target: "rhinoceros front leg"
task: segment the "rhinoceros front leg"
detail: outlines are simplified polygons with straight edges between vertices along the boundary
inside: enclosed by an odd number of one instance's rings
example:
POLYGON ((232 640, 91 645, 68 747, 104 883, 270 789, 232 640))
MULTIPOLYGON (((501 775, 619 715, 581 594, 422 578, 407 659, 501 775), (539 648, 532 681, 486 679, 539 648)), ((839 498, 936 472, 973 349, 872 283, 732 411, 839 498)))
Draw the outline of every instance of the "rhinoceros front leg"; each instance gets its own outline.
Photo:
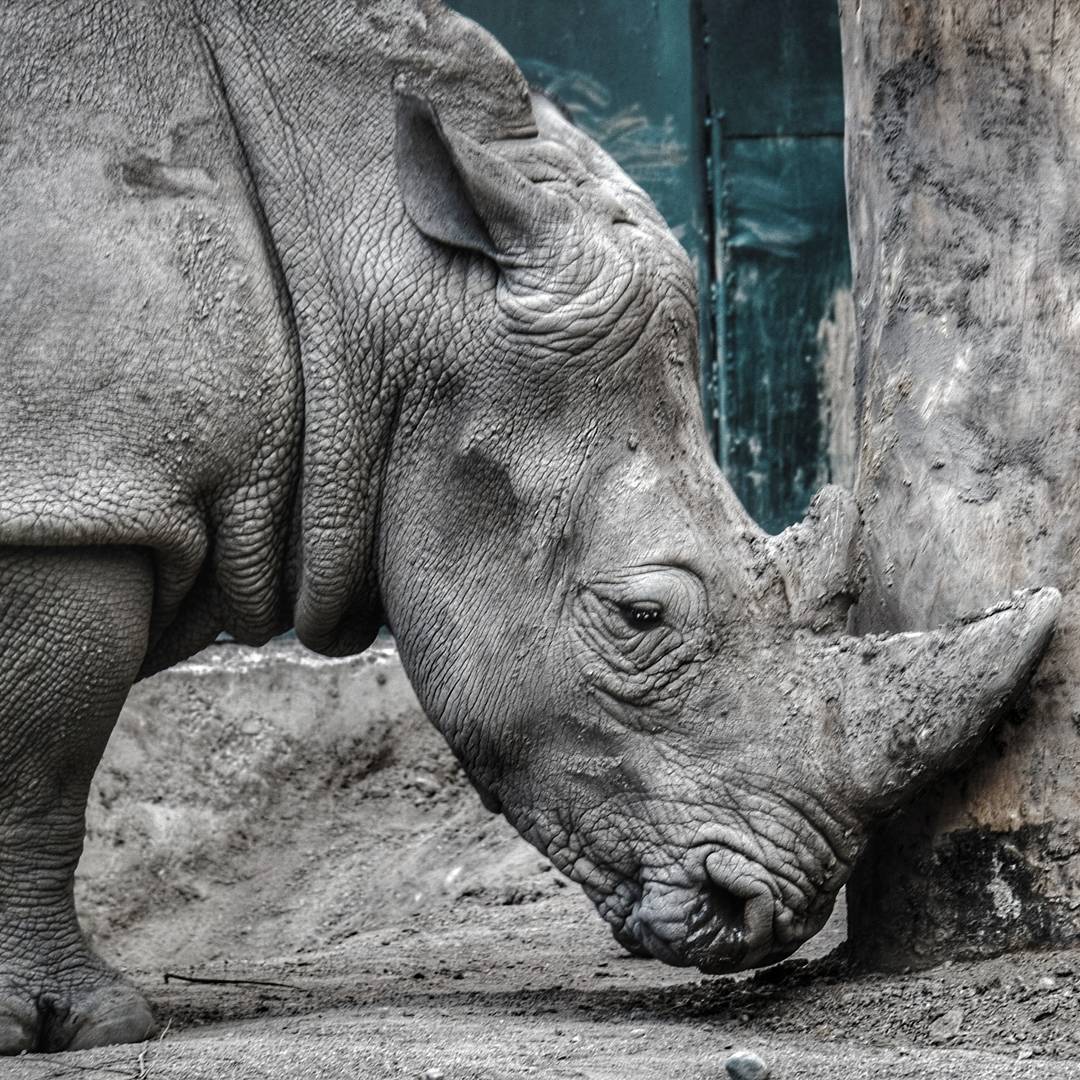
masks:
POLYGON ((74 871, 82 850, 86 801, 90 783, 127 692, 145 654, 153 587, 153 572, 149 554, 138 550, 100 548, 43 550, 0 548, 0 1052, 71 1049, 144 1039, 153 1023, 143 996, 88 948, 78 925, 73 898, 74 871))

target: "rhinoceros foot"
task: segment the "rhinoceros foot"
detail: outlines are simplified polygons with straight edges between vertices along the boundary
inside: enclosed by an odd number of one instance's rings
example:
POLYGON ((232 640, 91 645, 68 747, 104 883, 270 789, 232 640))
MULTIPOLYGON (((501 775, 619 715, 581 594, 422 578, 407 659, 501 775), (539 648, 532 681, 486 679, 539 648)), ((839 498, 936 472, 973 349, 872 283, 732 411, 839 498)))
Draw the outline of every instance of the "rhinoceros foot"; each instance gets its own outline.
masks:
POLYGON ((5 979, 6 989, 0 992, 0 1054, 16 1054, 26 1051, 47 1051, 79 1050, 112 1044, 138 1042, 148 1037, 154 1027, 152 1015, 142 994, 125 979, 89 955, 86 964, 43 979, 35 988, 34 981, 26 978, 5 979))

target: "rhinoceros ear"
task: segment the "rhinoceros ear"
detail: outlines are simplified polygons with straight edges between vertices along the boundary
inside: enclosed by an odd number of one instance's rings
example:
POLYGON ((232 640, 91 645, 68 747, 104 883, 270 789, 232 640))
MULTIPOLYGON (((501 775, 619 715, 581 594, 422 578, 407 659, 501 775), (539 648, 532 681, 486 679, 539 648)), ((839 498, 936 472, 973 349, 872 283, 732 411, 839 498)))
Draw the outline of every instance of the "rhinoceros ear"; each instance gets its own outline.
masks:
POLYGON ((424 235, 441 243, 482 253, 506 266, 527 262, 552 214, 552 199, 541 194, 533 183, 505 159, 460 132, 446 131, 430 101, 416 94, 396 91, 396 155, 398 182, 409 217, 424 235))

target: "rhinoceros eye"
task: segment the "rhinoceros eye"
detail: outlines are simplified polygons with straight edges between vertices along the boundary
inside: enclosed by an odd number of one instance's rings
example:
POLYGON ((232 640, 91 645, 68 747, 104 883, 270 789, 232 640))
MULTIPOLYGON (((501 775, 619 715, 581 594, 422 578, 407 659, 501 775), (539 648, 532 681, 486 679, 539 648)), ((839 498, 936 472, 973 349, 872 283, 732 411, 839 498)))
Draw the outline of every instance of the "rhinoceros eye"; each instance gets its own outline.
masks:
POLYGON ((660 604, 649 601, 634 601, 618 605, 620 613, 628 625, 635 630, 647 630, 662 623, 663 609, 660 604))

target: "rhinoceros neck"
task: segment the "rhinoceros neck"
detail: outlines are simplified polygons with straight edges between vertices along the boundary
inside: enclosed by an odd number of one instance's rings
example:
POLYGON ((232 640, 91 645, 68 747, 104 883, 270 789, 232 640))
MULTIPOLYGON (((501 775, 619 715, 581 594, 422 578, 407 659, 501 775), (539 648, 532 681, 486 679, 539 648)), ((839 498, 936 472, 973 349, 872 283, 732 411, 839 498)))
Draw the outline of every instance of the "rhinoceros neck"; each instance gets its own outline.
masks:
POLYGON ((397 188, 393 152, 393 86, 402 80, 431 98, 448 121, 479 138, 513 135, 531 124, 526 83, 506 53, 480 29, 431 0, 356 2, 247 5, 242 14, 206 2, 198 28, 241 144, 291 313, 304 382, 304 429, 299 506, 291 557, 297 633, 311 647, 330 654, 358 651, 368 645, 381 620, 376 544, 382 489, 405 394, 421 376, 440 286, 429 280, 418 289, 419 267, 431 261, 428 245, 408 224, 397 188))

